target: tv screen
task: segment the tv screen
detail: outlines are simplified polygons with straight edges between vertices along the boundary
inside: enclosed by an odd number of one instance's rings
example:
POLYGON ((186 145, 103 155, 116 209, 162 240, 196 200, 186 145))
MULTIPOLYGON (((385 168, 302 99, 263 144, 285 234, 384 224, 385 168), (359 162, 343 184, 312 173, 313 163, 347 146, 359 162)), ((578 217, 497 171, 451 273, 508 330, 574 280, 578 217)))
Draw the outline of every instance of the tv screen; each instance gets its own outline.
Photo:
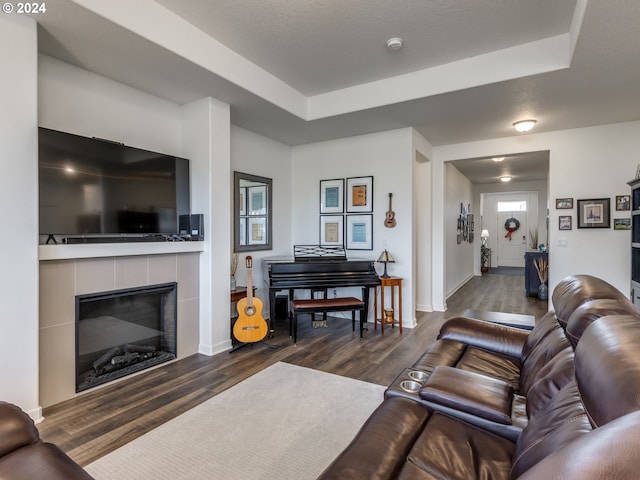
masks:
POLYGON ((135 148, 99 139, 84 137, 40 127, 39 132, 39 229, 41 235, 82 236, 115 236, 130 235, 139 236, 178 233, 178 215, 190 213, 189 177, 189 161, 185 159, 135 148))

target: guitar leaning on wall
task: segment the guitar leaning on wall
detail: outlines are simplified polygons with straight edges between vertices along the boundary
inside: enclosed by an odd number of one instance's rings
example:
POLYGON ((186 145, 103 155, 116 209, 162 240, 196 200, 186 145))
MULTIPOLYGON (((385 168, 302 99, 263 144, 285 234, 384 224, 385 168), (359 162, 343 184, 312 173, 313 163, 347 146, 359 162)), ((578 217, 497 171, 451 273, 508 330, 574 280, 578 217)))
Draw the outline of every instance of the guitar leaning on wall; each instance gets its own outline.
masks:
POLYGON ((247 255, 246 259, 247 281, 247 297, 239 300, 237 303, 238 318, 235 323, 233 329, 233 333, 236 339, 243 343, 253 343, 258 342, 265 338, 268 332, 268 326, 265 320, 262 316, 262 310, 263 304, 261 300, 253 296, 252 276, 251 272, 252 268, 252 257, 247 255))
POLYGON ((384 223, 385 227, 390 228, 392 228, 396 226, 395 212, 392 209, 392 193, 389 193, 389 209, 387 213, 386 212, 386 217, 384 223))

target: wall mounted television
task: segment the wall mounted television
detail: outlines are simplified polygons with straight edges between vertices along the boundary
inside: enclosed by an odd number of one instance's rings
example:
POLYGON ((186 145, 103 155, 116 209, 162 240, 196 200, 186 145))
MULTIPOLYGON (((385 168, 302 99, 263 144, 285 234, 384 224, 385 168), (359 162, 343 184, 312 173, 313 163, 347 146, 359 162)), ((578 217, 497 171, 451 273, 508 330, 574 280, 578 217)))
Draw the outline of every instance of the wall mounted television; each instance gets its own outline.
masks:
POLYGON ((144 239, 162 239, 178 233, 179 215, 190 213, 189 161, 183 158, 144 150, 109 141, 81 136, 39 127, 39 230, 42 242, 45 238, 71 243, 79 241, 130 241, 144 239))

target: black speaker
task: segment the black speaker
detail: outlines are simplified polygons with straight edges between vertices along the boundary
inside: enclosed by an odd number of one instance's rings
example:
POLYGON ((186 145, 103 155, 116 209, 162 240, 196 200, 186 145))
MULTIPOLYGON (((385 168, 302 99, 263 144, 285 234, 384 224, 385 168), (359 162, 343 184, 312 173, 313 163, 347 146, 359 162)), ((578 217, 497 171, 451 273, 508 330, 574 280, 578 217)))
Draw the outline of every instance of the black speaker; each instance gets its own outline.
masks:
POLYGON ((190 240, 195 241, 200 241, 204 240, 204 231, 203 214, 193 214, 189 215, 179 215, 179 235, 190 236, 190 240))

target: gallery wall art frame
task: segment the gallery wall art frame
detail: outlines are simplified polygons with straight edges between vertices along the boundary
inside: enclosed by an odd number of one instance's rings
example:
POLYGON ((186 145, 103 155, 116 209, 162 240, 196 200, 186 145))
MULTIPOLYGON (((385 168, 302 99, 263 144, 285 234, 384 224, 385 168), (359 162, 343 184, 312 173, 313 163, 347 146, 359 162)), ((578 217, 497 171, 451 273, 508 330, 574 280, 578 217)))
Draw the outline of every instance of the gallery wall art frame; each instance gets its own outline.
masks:
POLYGON ((615 210, 618 211, 629 211, 631 208, 631 199, 630 195, 618 195, 614 198, 616 198, 615 205, 615 210))
POLYGON ((559 230, 572 230, 572 217, 571 215, 568 215, 564 216, 559 216, 559 230))
POLYGON ((346 248, 353 250, 373 250, 373 214, 363 214, 361 215, 347 215, 346 220, 346 248))
POLYGON ((320 240, 319 244, 322 246, 344 246, 344 215, 322 215, 320 218, 320 240))
POLYGON ((573 209, 574 205, 573 198, 557 198, 556 201, 556 209, 573 209))
POLYGON ((344 213, 344 179, 332 179, 328 180, 320 180, 320 214, 333 214, 344 213))
POLYGON ((366 176, 362 177, 351 177, 346 179, 346 209, 347 213, 360 213, 373 212, 373 176, 366 176))
POLYGON ((631 230, 631 218, 614 218, 614 230, 631 230))
POLYGON ((597 198, 595 199, 581 199, 577 200, 577 228, 581 229, 610 228, 611 217, 610 202, 610 198, 597 198))

